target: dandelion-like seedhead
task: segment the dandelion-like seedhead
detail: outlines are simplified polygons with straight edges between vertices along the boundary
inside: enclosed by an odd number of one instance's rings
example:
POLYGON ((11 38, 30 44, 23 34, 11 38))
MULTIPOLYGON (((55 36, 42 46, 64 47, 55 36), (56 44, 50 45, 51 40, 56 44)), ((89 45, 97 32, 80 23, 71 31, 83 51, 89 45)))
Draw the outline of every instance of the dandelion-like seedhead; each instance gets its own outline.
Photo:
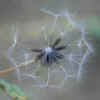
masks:
MULTIPOLYGON (((72 79, 80 80, 82 72, 84 69, 84 67, 83 66, 87 59, 87 58, 93 50, 90 44, 86 41, 85 37, 87 33, 86 31, 85 33, 85 29, 82 25, 78 24, 74 21, 73 20, 68 12, 61 14, 56 14, 52 12, 42 9, 41 11, 45 12, 51 16, 55 17, 54 18, 54 22, 51 26, 45 25, 41 27, 41 31, 39 34, 38 39, 41 45, 44 49, 43 49, 46 55, 51 54, 54 50, 54 48, 50 46, 56 39, 60 37, 61 39, 61 43, 57 46, 63 45, 67 46, 67 48, 59 52, 65 57, 61 61, 57 63, 52 63, 49 68, 48 66, 45 66, 39 62, 32 64, 31 63, 22 68, 17 68, 17 66, 23 62, 27 61, 27 62, 37 56, 35 55, 33 55, 31 51, 27 50, 24 48, 22 48, 18 45, 19 43, 16 45, 16 38, 14 38, 14 41, 12 45, 8 50, 9 55, 8 56, 10 60, 16 68, 16 72, 17 74, 18 80, 25 80, 29 79, 33 80, 33 86, 42 87, 42 88, 46 87, 50 87, 54 88, 61 87, 64 85, 65 80, 72 79)), ((42 60, 46 61, 50 63, 51 63, 52 59, 55 61, 54 58, 55 56, 52 57, 51 58, 52 54, 51 56, 46 56, 44 59, 44 56, 43 55, 42 60), (51 57, 49 60, 43 60, 47 57, 51 57)), ((34 50, 36 48, 34 45, 34 48, 30 47, 30 48, 34 50)), ((41 48, 39 52, 43 52, 41 50, 41 48)), ((17 33, 18 32, 15 32, 15 36, 17 33)))

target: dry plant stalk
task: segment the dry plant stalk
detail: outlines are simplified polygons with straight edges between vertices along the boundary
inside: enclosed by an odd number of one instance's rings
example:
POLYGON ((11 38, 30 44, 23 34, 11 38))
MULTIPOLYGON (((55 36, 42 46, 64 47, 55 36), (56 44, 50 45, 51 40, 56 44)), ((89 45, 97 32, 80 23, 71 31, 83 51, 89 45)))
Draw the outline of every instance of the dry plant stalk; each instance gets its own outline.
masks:
POLYGON ((29 64, 35 63, 36 62, 34 58, 31 60, 27 61, 20 64, 15 67, 10 67, 6 69, 2 70, 0 70, 0 75, 1 75, 5 74, 14 70, 16 70, 16 68, 18 68, 23 67, 29 64))

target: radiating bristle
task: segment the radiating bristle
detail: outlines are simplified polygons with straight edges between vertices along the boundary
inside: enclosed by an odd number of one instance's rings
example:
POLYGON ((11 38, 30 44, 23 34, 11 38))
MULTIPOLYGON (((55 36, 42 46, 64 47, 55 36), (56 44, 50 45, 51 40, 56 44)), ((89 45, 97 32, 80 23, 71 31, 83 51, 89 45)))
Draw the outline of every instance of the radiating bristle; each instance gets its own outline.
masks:
POLYGON ((41 49, 31 49, 32 52, 41 52, 43 50, 41 49))
POLYGON ((54 48, 58 51, 66 49, 66 46, 60 46, 58 47, 54 48))
POLYGON ((61 40, 61 38, 58 38, 53 44, 52 46, 53 48, 59 44, 61 40))

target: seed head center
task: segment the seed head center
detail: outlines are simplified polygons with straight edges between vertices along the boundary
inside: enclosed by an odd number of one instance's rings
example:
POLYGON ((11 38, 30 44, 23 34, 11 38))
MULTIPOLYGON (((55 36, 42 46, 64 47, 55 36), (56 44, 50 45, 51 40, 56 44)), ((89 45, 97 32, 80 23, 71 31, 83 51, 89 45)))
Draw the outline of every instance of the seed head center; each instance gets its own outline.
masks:
POLYGON ((51 53, 52 52, 52 48, 51 47, 47 47, 46 49, 45 47, 45 52, 47 53, 51 53))

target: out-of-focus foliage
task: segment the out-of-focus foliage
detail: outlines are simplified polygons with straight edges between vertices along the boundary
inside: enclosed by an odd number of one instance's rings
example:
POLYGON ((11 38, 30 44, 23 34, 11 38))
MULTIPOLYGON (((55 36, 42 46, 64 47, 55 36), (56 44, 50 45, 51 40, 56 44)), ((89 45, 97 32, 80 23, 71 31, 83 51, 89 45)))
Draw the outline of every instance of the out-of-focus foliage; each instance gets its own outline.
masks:
POLYGON ((31 100, 24 94, 23 90, 22 90, 14 84, 11 84, 5 81, 0 79, 0 90, 2 90, 5 94, 6 92, 7 96, 8 96, 12 99, 10 100, 31 100))
POLYGON ((81 20, 80 18, 80 22, 84 24, 85 24, 87 30, 89 34, 91 34, 95 35, 95 36, 100 38, 100 17, 95 16, 91 17, 91 16, 87 18, 81 20))

